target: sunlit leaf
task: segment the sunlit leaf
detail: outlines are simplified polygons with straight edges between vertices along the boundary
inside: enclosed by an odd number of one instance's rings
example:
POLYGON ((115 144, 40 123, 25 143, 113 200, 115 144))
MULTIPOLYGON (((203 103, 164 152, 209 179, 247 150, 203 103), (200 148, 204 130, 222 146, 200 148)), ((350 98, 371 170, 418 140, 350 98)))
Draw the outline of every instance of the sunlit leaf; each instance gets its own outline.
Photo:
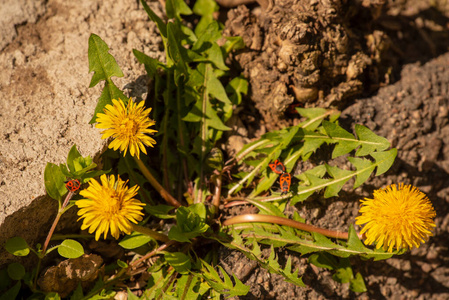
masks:
POLYGON ((59 245, 58 249, 58 253, 62 256, 66 258, 77 258, 83 255, 84 254, 84 250, 82 246, 79 242, 70 239, 66 239, 59 245))
POLYGON ((61 201, 62 198, 67 192, 64 181, 66 180, 66 177, 61 170, 59 166, 48 162, 44 171, 44 181, 46 190, 48 195, 52 198, 56 200, 61 201))
POLYGON ((130 234, 125 236, 119 243, 120 246, 126 249, 135 249, 141 246, 146 244, 152 240, 152 238, 147 235, 137 232, 133 232, 130 234))
POLYGON ((89 72, 94 72, 94 75, 92 77, 91 82, 89 87, 93 87, 101 80, 109 80, 113 76, 120 77, 124 76, 114 57, 108 53, 109 49, 107 45, 99 36, 95 34, 91 34, 89 38, 89 46, 88 50, 89 64, 89 72))
POLYGON ((361 146, 356 152, 355 156, 365 156, 370 154, 375 151, 384 151, 390 147, 390 142, 385 138, 377 135, 365 126, 356 123, 355 127, 355 131, 359 140, 362 141, 361 146))

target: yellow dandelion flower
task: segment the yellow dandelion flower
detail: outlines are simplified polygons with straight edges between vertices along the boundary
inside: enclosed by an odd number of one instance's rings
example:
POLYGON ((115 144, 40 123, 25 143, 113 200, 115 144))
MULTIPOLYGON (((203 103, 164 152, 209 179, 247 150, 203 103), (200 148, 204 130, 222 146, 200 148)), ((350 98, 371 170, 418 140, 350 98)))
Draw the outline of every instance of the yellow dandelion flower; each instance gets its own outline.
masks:
POLYGON ((382 248, 391 252, 395 249, 410 249, 414 247, 418 248, 420 244, 425 242, 432 234, 431 229, 436 226, 433 219, 436 215, 434 208, 426 195, 413 186, 409 185, 405 185, 401 183, 397 186, 394 184, 382 189, 374 191, 374 199, 365 198, 362 202, 360 210, 361 215, 356 218, 356 224, 360 225, 365 224, 360 233, 366 236, 365 244, 369 245, 376 242, 376 249, 382 248))
POLYGON ((78 221, 83 219, 82 230, 88 229, 89 234, 96 231, 95 238, 97 241, 102 233, 106 239, 109 230, 113 237, 117 239, 122 232, 128 234, 132 233, 133 223, 137 224, 143 217, 142 208, 145 204, 134 198, 139 188, 137 185, 131 188, 126 187, 127 181, 120 180, 119 176, 116 182, 114 175, 110 176, 102 175, 100 178, 101 184, 94 179, 90 180, 88 188, 81 191, 80 194, 87 199, 82 199, 75 202, 79 209, 78 213, 79 217, 78 221))
POLYGON ((124 155, 126 155, 128 148, 131 155, 140 158, 140 151, 147 154, 145 146, 152 146, 156 143, 154 139, 147 135, 158 131, 148 128, 156 123, 155 121, 149 118, 149 113, 151 112, 151 108, 145 110, 143 100, 138 104, 134 103, 130 98, 126 107, 122 100, 117 100, 113 99, 113 105, 109 104, 105 106, 104 113, 98 113, 96 121, 97 123, 96 127, 102 129, 107 129, 102 132, 102 140, 111 137, 115 139, 109 144, 109 148, 116 150, 124 151, 124 155))

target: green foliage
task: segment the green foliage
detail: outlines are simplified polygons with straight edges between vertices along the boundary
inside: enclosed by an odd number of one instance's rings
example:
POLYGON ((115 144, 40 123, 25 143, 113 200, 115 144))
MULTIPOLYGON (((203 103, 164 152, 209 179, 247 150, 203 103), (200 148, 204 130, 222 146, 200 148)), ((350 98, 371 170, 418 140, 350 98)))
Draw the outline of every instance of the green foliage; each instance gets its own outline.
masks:
POLYGON ((103 80, 106 82, 95 110, 94 115, 89 124, 95 123, 97 113, 103 113, 104 107, 109 104, 112 104, 112 99, 121 99, 126 102, 128 98, 123 93, 111 80, 111 76, 119 77, 123 77, 123 73, 116 62, 113 56, 108 53, 109 48, 105 42, 97 35, 91 34, 89 41, 88 53, 89 63, 89 72, 94 72, 91 82, 89 87, 93 87, 103 80))
POLYGON ((16 256, 26 256, 30 253, 30 249, 27 243, 23 238, 19 237, 15 237, 8 239, 5 245, 5 249, 10 253, 16 256))
POLYGON ((168 214, 174 209, 172 206, 164 205, 157 205, 153 206, 145 207, 147 212, 153 216, 160 219, 174 219, 177 217, 176 216, 172 214, 168 214))
POLYGON ((190 240, 206 232, 209 228, 209 226, 206 222, 206 209, 203 203, 199 203, 186 207, 181 207, 177 209, 176 217, 177 225, 173 226, 170 231, 168 235, 170 239, 175 240, 179 242, 190 242, 190 240))
POLYGON ((288 249, 302 254, 302 255, 319 252, 326 252, 335 256, 346 258, 355 255, 368 259, 373 258, 375 261, 387 259, 393 256, 393 254, 384 251, 374 250, 365 247, 358 237, 354 229, 351 224, 349 232, 349 237, 348 241, 340 241, 334 242, 328 238, 320 234, 316 233, 312 233, 312 240, 308 239, 301 239, 290 235, 288 236, 294 239, 289 243, 294 246, 289 246, 288 249))
POLYGON ((20 291, 22 284, 21 286, 21 281, 18 281, 16 284, 1 295, 0 296, 0 300, 7 300, 16 299, 16 298, 20 291))
POLYGON ((333 256, 325 252, 323 253, 312 254, 309 258, 309 262, 319 267, 324 268, 335 271, 333 277, 337 282, 342 283, 350 283, 350 289, 356 292, 363 292, 367 291, 363 278, 360 273, 357 273, 355 277, 348 258, 340 258, 333 256))
POLYGON ((65 185, 64 181, 65 183, 66 178, 62 171, 61 171, 60 167, 52 163, 47 163, 44 173, 44 177, 45 187, 48 195, 52 198, 60 202, 62 198, 67 192, 65 185))
POLYGON ((203 266, 202 273, 203 279, 216 291, 221 294, 228 295, 229 297, 246 295, 248 292, 250 287, 245 285, 234 275, 233 276, 234 284, 229 276, 223 269, 221 266, 217 266, 220 271, 221 275, 210 265, 206 261, 201 260, 202 266, 203 266))
POLYGON ((183 274, 188 274, 192 266, 192 265, 190 257, 185 254, 181 252, 168 252, 164 254, 164 257, 167 263, 175 269, 178 273, 183 274))
POLYGON ((285 164, 287 172, 291 172, 299 159, 306 160, 324 144, 335 145, 332 155, 332 159, 347 154, 356 149, 354 157, 347 157, 348 161, 354 166, 354 171, 344 169, 324 163, 295 176, 300 182, 292 193, 291 205, 305 200, 314 193, 324 189, 324 198, 337 196, 343 185, 351 179, 356 178, 352 188, 358 187, 366 181, 373 171, 377 168, 376 176, 381 175, 391 167, 397 154, 397 149, 385 150, 390 147, 389 141, 376 135, 367 128, 361 125, 356 125, 357 138, 336 124, 339 113, 322 109, 315 109, 311 110, 299 109, 299 113, 302 113, 306 120, 298 125, 277 131, 272 131, 263 135, 260 139, 247 144, 237 155, 238 163, 246 163, 252 167, 250 171, 239 173, 240 181, 230 187, 229 193, 233 194, 250 185, 258 175, 266 175, 256 185, 249 197, 254 197, 270 188, 278 177, 275 173, 267 173, 268 164, 276 159, 281 159, 285 164))
POLYGON ((58 293, 52 292, 48 293, 45 296, 45 300, 59 300, 61 299, 58 293))
POLYGON ((78 242, 74 240, 69 239, 65 239, 58 247, 58 253, 62 256, 66 258, 77 258, 83 255, 84 254, 84 250, 82 245, 78 242))
POLYGON ((125 236, 120 242, 119 245, 125 249, 135 249, 142 246, 146 244, 152 240, 152 238, 148 236, 141 233, 135 232, 134 232, 129 235, 125 236))
POLYGON ((7 270, 9 277, 14 280, 21 280, 25 275, 25 269, 23 265, 19 263, 12 263, 8 265, 7 270))
POLYGON ((5 269, 0 269, 0 293, 2 293, 11 285, 12 281, 8 273, 7 269, 3 268, 5 269))
MULTIPOLYGON (((229 276, 219 264, 215 246, 220 245, 239 251, 271 273, 281 275, 286 282, 303 287, 302 274, 294 267, 291 255, 281 264, 277 252, 281 247, 293 255, 308 257, 309 263, 331 270, 335 281, 349 285, 352 291, 365 292, 366 288, 362 275, 353 271, 349 257, 356 256, 364 259, 383 260, 402 252, 390 253, 364 246, 351 224, 346 239, 327 237, 303 226, 305 222, 294 208, 314 194, 318 198, 337 197, 344 185, 358 188, 373 175, 382 175, 390 169, 397 154, 388 141, 361 125, 355 125, 353 135, 338 124, 339 112, 321 108, 297 109, 303 120, 298 125, 269 132, 247 144, 231 160, 220 150, 230 129, 228 122, 248 91, 248 81, 242 76, 234 77, 225 62, 231 52, 245 47, 240 37, 222 37, 223 26, 213 18, 219 7, 214 0, 197 0, 192 9, 182 0, 166 0, 166 21, 157 16, 145 1, 140 1, 149 18, 159 29, 165 52, 165 61, 159 61, 137 50, 133 50, 136 59, 144 65, 149 79, 154 85, 146 100, 152 109, 151 116, 156 122, 158 133, 155 137, 157 144, 153 153, 137 161, 109 150, 103 155, 103 170, 98 170, 91 157, 83 157, 74 145, 70 150, 66 163, 58 165, 48 163, 44 172, 45 186, 49 196, 59 201, 60 209, 53 225, 72 204, 68 205, 72 192, 62 201, 67 192, 65 180, 76 179, 84 183, 113 169, 132 186, 140 186, 138 198, 145 202, 146 218, 138 223, 158 233, 151 236, 136 232, 124 236, 119 243, 127 255, 104 268, 94 287, 85 292, 80 284, 70 299, 111 299, 130 277, 137 281, 140 273, 145 272, 147 285, 142 288, 142 297, 137 297, 127 288, 128 299, 200 299, 245 296, 249 290, 235 275, 229 276), (224 199, 231 201, 238 197, 258 210, 259 221, 244 222, 223 226, 229 219, 220 205, 224 199), (279 159, 292 176, 291 190, 286 194, 280 194, 277 185, 279 174, 271 171, 268 165, 279 159), (193 13, 200 17, 195 28, 188 27, 182 18, 193 13), (297 171, 301 161, 309 161, 310 169, 297 171), (168 195, 177 200, 163 204, 157 203, 168 195), (149 266, 137 263, 150 258, 149 266), (168 206, 178 201, 183 205, 168 206), (149 166, 145 173, 141 165, 149 166)), ((89 39, 89 71, 93 72, 90 88, 104 80, 104 86, 90 123, 95 123, 97 117, 113 99, 120 99, 127 103, 128 97, 112 82, 112 77, 122 77, 123 73, 106 44, 99 36, 92 34, 89 39)), ((63 258, 77 258, 84 254, 84 246, 72 239, 66 239, 60 244, 47 249, 48 244, 33 251, 22 238, 17 237, 6 241, 5 249, 17 256, 27 256, 31 250, 41 259, 56 248, 63 258)), ((35 292, 39 267, 30 274, 20 264, 12 263, 0 276, 0 291, 6 291, 0 299, 15 299, 24 282, 35 292)), ((45 299, 60 299, 57 293, 45 293, 45 299)))
POLYGON ((65 182, 67 178, 77 179, 81 182, 88 182, 92 178, 109 172, 109 170, 92 170, 98 166, 95 164, 90 156, 84 157, 80 154, 75 145, 70 149, 66 164, 61 164, 58 166, 52 163, 47 163, 44 174, 45 187, 48 195, 52 198, 61 202, 62 197, 68 192, 65 186, 65 182))
POLYGON ((199 184, 195 185, 194 195, 198 198, 198 202, 203 201, 207 191, 203 183, 204 179, 205 159, 215 144, 222 136, 223 132, 231 129, 225 124, 232 114, 233 105, 238 105, 241 100, 241 94, 247 94, 247 82, 243 77, 229 78, 228 69, 224 62, 227 54, 241 45, 236 42, 220 46, 216 43, 221 37, 221 25, 213 19, 212 14, 219 9, 217 5, 213 0, 196 2, 193 10, 202 17, 194 33, 180 22, 180 14, 188 15, 192 12, 179 2, 167 2, 167 14, 175 18, 175 22, 166 23, 158 17, 144 1, 141 2, 150 19, 156 23, 164 43, 166 58, 166 63, 158 61, 138 51, 134 51, 136 58, 144 64, 149 77, 154 79, 157 88, 153 97, 154 116, 156 123, 160 124, 159 133, 162 138, 159 144, 161 148, 161 168, 168 173, 164 178, 164 185, 179 187, 179 179, 181 174, 199 177, 199 184), (158 70, 164 72, 164 77, 160 78, 158 70), (228 81, 227 85, 222 83, 228 81))

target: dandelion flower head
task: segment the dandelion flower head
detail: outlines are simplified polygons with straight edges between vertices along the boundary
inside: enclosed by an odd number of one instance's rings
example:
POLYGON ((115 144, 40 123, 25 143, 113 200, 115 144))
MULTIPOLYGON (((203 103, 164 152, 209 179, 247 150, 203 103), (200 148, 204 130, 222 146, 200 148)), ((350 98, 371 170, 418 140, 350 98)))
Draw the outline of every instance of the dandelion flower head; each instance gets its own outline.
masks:
POLYGON ((405 185, 401 183, 397 186, 394 184, 382 189, 374 191, 374 195, 373 199, 366 198, 361 201, 360 216, 356 218, 356 224, 360 225, 365 224, 360 233, 365 234, 366 238, 364 242, 368 245, 375 243, 378 250, 380 248, 391 253, 395 249, 410 249, 414 247, 418 248, 420 244, 428 240, 429 237, 433 235, 431 231, 435 224, 433 219, 436 215, 434 208, 426 195, 413 186, 409 185, 405 185))
POLYGON ((119 176, 116 181, 114 175, 109 176, 103 175, 100 178, 101 184, 94 179, 90 180, 88 188, 81 191, 80 193, 85 199, 78 200, 75 204, 79 209, 78 213, 79 217, 78 221, 83 219, 82 230, 88 229, 89 234, 95 232, 95 239, 98 240, 103 233, 105 240, 109 231, 113 237, 117 239, 122 232, 128 234, 132 232, 132 222, 136 224, 143 219, 142 207, 146 205, 133 198, 136 195, 139 188, 137 185, 131 188, 126 187, 127 182, 121 180, 119 176))
POLYGON ((104 113, 97 113, 96 128, 105 129, 102 133, 102 139, 106 139, 112 136, 113 140, 108 147, 117 150, 124 151, 125 156, 129 148, 130 155, 140 157, 140 151, 146 154, 145 146, 149 146, 153 147, 155 140, 147 135, 158 131, 148 128, 155 124, 155 121, 149 118, 149 114, 152 108, 145 109, 143 100, 136 105, 130 98, 126 107, 122 99, 118 100, 112 99, 113 105, 109 104, 105 106, 104 113))

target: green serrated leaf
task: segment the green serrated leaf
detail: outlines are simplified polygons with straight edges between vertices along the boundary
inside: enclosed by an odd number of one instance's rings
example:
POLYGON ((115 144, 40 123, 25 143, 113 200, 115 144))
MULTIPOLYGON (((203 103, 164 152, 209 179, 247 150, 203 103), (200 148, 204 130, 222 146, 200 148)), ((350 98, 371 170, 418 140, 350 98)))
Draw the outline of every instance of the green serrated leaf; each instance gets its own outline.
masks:
POLYGON ((355 166, 356 170, 356 179, 354 183, 353 189, 357 188, 358 187, 366 181, 374 170, 376 166, 370 161, 366 159, 352 157, 348 157, 348 160, 355 166))
POLYGON ((207 59, 210 62, 217 68, 220 70, 225 71, 229 70, 225 63, 225 59, 223 55, 222 49, 214 42, 208 50, 206 51, 207 59))
POLYGON ((377 135, 369 129, 363 125, 355 124, 355 130, 356 134, 359 140, 362 141, 361 146, 356 152, 355 156, 365 156, 370 154, 375 151, 384 151, 390 147, 390 142, 385 138, 377 135))
POLYGON ((84 250, 82 245, 78 242, 74 240, 68 239, 66 239, 59 245, 58 249, 58 253, 62 256, 66 258, 77 258, 83 255, 84 254, 84 250))
POLYGON ((225 89, 222 84, 211 70, 207 72, 206 80, 207 90, 210 95, 220 101, 227 104, 231 104, 231 102, 228 97, 226 93, 225 89))
POLYGON ((162 63, 160 62, 156 59, 152 58, 141 52, 135 49, 133 49, 133 53, 139 62, 145 66, 145 70, 146 70, 149 77, 152 78, 157 74, 157 69, 160 68, 164 69, 167 67, 162 63))
POLYGON ((89 87, 94 87, 99 81, 104 80, 109 81, 112 76, 120 77, 124 76, 114 57, 108 53, 109 49, 108 45, 96 34, 92 34, 89 38, 88 59, 89 57, 89 72, 94 72, 93 76, 89 87))
POLYGON ((89 122, 89 124, 97 123, 96 122, 98 112, 99 113, 104 113, 104 108, 105 110, 106 105, 113 105, 112 100, 114 99, 116 100, 121 99, 125 104, 125 106, 128 102, 128 97, 126 97, 120 89, 118 89, 112 81, 108 82, 105 82, 105 85, 99 98, 92 118, 89 122))
POLYGON ((389 170, 391 166, 392 166, 397 155, 397 150, 398 149, 394 148, 392 149, 387 151, 381 152, 376 152, 371 154, 371 156, 375 159, 377 167, 376 176, 378 176, 384 173, 389 170))
POLYGON ((223 46, 224 52, 228 54, 232 51, 235 50, 235 51, 240 50, 245 48, 246 46, 242 37, 239 36, 235 37, 227 37, 226 35, 225 39, 226 39, 225 45, 223 46))
POLYGON ((203 16, 210 15, 219 10, 219 5, 213 0, 200 0, 196 1, 193 7, 193 12, 197 15, 203 16))
POLYGON ((201 18, 195 28, 195 33, 198 37, 199 36, 204 32, 208 29, 207 28, 210 24, 211 23, 216 22, 214 17, 214 13, 218 11, 219 11, 219 5, 213 0, 200 0, 195 2, 195 4, 193 8, 194 13, 201 16, 201 18))
POLYGON ((295 271, 297 272, 291 272, 292 267, 291 256, 289 256, 287 260, 287 262, 284 269, 282 271, 282 275, 287 279, 285 280, 296 285, 300 287, 305 287, 305 285, 302 280, 302 279, 299 275, 299 268, 295 271))
POLYGON ((258 182, 256 187, 254 188, 249 196, 250 197, 261 194, 263 191, 267 191, 268 190, 272 187, 276 180, 278 180, 279 177, 280 176, 274 173, 271 173, 267 176, 262 178, 262 180, 258 182))
POLYGON ((359 293, 366 292, 367 290, 363 277, 360 273, 356 273, 356 276, 350 282, 350 289, 354 292, 359 293))
POLYGON ((310 153, 314 153, 322 144, 326 142, 327 138, 326 136, 319 133, 304 131, 301 130, 301 134, 304 142, 302 151, 304 156, 310 153))
POLYGON ((229 295, 230 297, 235 296, 242 296, 247 294, 249 290, 249 286, 244 285, 234 274, 233 276, 235 284, 234 286, 228 274, 224 271, 222 267, 218 266, 218 268, 221 272, 223 279, 223 281, 217 271, 211 266, 205 262, 206 261, 201 260, 203 266, 202 275, 203 277, 209 284, 214 290, 221 294, 229 295))
MULTIPOLYGON (((198 53, 201 53, 208 50, 217 40, 221 38, 221 34, 218 23, 215 21, 209 24, 208 24, 205 30, 201 31, 201 33, 198 37, 198 39, 194 45, 193 44, 192 50, 198 53)), ((195 5, 199 3, 198 1, 195 5)))
POLYGON ((312 235, 314 239, 315 243, 316 243, 324 247, 327 247, 332 249, 335 248, 335 249, 340 248, 344 248, 332 242, 330 239, 323 235, 318 233, 312 232, 312 235))
POLYGON ((141 0, 140 2, 144 8, 149 17, 152 21, 156 23, 162 38, 165 45, 165 43, 167 36, 167 26, 163 21, 163 20, 158 17, 148 5, 145 0, 141 0))
POLYGON ((248 91, 248 82, 243 76, 239 76, 232 79, 226 87, 226 93, 231 96, 229 96, 229 98, 234 105, 238 105, 241 103, 242 99, 242 94, 246 95, 248 91))
POLYGON ((337 143, 332 154, 332 159, 341 156, 350 152, 359 146, 360 142, 350 133, 345 130, 341 127, 336 124, 327 121, 323 121, 323 127, 328 135, 337 143))
POLYGON ((181 14, 184 15, 190 15, 193 13, 192 12, 188 5, 182 0, 167 0, 166 3, 166 10, 167 16, 169 19, 176 18, 180 21, 182 20, 181 14))
POLYGON ((176 68, 175 83, 179 82, 181 79, 181 77, 186 77, 189 73, 189 69, 187 65, 190 61, 190 59, 187 53, 187 49, 186 49, 181 45, 181 41, 184 36, 179 27, 181 25, 177 24, 171 22, 167 24, 167 40, 168 54, 170 58, 174 63, 176 68))
POLYGON ((315 253, 309 256, 309 257, 308 261, 314 265, 321 268, 325 268, 331 270, 335 270, 333 269, 337 268, 338 264, 336 257, 329 254, 325 252, 321 252, 319 253, 315 253))
POLYGON ((285 217, 285 216, 274 204, 266 202, 259 201, 249 198, 245 199, 251 204, 258 208, 261 211, 258 213, 262 214, 271 215, 281 217, 285 217))
POLYGON ((333 176, 333 180, 330 181, 328 186, 326 188, 324 196, 326 198, 337 196, 339 191, 341 190, 343 186, 347 181, 353 177, 354 172, 349 170, 344 170, 337 167, 333 167, 326 164, 326 167, 327 171, 332 178, 333 176))
POLYGON ((210 288, 208 285, 201 281, 199 276, 196 274, 190 274, 188 275, 182 275, 177 281, 176 286, 178 299, 193 300, 198 300, 202 299, 201 296, 205 294, 210 288))
POLYGON ((351 224, 349 228, 348 237, 348 245, 351 249, 363 252, 369 249, 364 246, 362 242, 359 238, 355 229, 353 228, 355 227, 351 224))
POLYGON ((5 245, 5 249, 10 253, 16 256, 26 256, 30 253, 30 249, 27 243, 23 238, 19 237, 14 237, 9 239, 8 239, 5 245))
POLYGON ((298 186, 297 190, 297 194, 295 196, 295 202, 293 202, 293 198, 291 205, 295 205, 296 203, 300 201, 304 201, 306 199, 315 192, 320 190, 328 186, 331 181, 331 179, 323 179, 315 176, 310 173, 305 173, 304 175, 307 179, 307 180, 310 184, 311 185, 303 186, 298 186))
POLYGON ((231 130, 231 128, 225 125, 218 115, 217 114, 215 108, 212 107, 209 101, 206 100, 206 110, 207 122, 207 126, 222 131, 227 131, 231 130))
POLYGON ((338 261, 338 265, 336 271, 336 273, 332 276, 334 280, 340 283, 347 283, 354 279, 353 274, 353 273, 349 260, 349 258, 339 258, 338 261))
POLYGON ((323 108, 298 108, 300 107, 296 108, 296 109, 300 115, 307 118, 307 120, 299 124, 301 128, 306 129, 310 131, 314 131, 322 122, 327 116, 332 115, 336 116, 337 119, 340 113, 337 111, 329 111, 323 108))
POLYGON ((198 99, 195 103, 195 104, 187 114, 187 115, 182 118, 183 121, 190 122, 199 122, 201 121, 203 117, 202 106, 202 99, 198 99))

